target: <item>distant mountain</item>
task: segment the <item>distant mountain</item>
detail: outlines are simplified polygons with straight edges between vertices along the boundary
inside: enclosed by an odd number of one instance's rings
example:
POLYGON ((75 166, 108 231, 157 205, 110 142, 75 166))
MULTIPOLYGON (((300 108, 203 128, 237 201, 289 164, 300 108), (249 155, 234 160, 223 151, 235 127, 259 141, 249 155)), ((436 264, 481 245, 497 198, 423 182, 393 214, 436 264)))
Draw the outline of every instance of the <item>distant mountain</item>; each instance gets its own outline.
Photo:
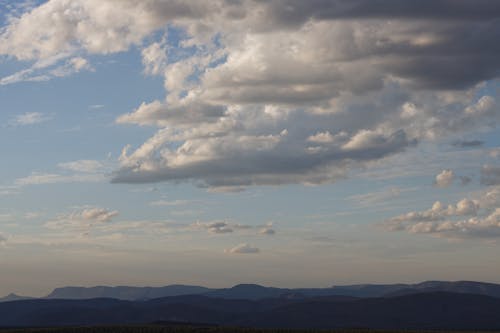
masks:
MULTIPOLYGON (((438 292, 442 291, 446 292, 475 294, 496 297, 500 297, 500 284, 469 281, 457 281, 453 282, 443 281, 427 281, 422 283, 412 284, 367 284, 336 286, 328 288, 299 288, 293 289, 285 288, 267 287, 255 284, 239 284, 230 288, 214 289, 199 286, 181 285, 170 285, 162 287, 135 287, 123 286, 111 287, 107 286, 85 287, 64 287, 54 289, 46 298, 51 299, 77 299, 110 298, 122 300, 146 300, 165 297, 188 295, 202 295, 213 298, 259 300, 270 298, 303 299, 314 297, 341 296, 361 298, 380 297, 394 297, 421 293, 438 292)), ((0 298, 0 302, 29 299, 31 298, 11 294, 3 298, 0 298)))
POLYGON ((333 296, 368 297, 398 296, 426 292, 435 292, 442 291, 458 293, 464 293, 484 295, 496 297, 500 297, 500 285, 498 284, 468 281, 446 282, 448 281, 428 281, 416 284, 366 284, 339 286, 334 286, 330 288, 306 288, 290 289, 284 288, 266 287, 254 284, 243 284, 237 285, 231 288, 219 289, 214 290, 205 294, 205 296, 232 299, 247 299, 254 300, 277 297, 310 297, 333 296))
POLYGON ((427 281, 422 283, 412 284, 389 284, 385 285, 369 284, 338 286, 331 287, 331 295, 345 295, 357 297, 371 297, 394 296, 399 296, 418 293, 423 293, 443 291, 447 292, 476 294, 496 297, 500 297, 500 285, 496 284, 470 281, 456 281, 452 282, 446 281, 427 281))
POLYGON ((132 287, 124 286, 110 287, 106 286, 86 287, 66 287, 54 289, 46 298, 53 299, 81 299, 104 298, 112 298, 122 300, 144 300, 163 297, 207 293, 213 289, 198 286, 176 285, 170 285, 163 287, 132 287))
POLYGON ((30 297, 20 296, 13 293, 10 294, 4 297, 0 298, 0 302, 8 302, 13 301, 24 300, 33 299, 30 297))
POLYGON ((42 299, 0 303, 0 327, 39 326, 121 325, 159 322, 200 323, 228 326, 283 328, 354 328, 403 329, 488 330, 500 329, 500 298, 460 293, 436 292, 386 298, 357 298, 338 296, 292 299, 280 297, 258 300, 224 299, 195 295, 168 297, 144 301, 129 301, 105 298, 81 300, 42 299))
POLYGON ((204 294, 205 296, 228 299, 240 299, 255 300, 269 298, 274 298, 291 293, 293 290, 288 289, 269 287, 265 287, 260 285, 254 284, 240 284, 230 288, 218 289, 204 294))

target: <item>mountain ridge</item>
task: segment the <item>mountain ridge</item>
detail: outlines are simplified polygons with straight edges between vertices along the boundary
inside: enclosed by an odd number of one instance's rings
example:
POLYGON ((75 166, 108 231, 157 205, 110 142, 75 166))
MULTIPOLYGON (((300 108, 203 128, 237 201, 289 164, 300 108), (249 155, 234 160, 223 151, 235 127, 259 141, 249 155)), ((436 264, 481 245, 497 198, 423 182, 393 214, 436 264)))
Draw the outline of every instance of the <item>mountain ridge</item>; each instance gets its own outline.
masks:
POLYGON ((237 327, 309 329, 360 328, 385 329, 398 329, 493 330, 500 329, 500 298, 471 294, 443 292, 433 292, 393 297, 363 298, 348 298, 340 296, 316 297, 297 299, 276 298, 256 300, 228 299, 210 297, 201 295, 190 295, 167 297, 144 301, 133 301, 102 298, 81 300, 45 299, 22 300, 0 303, 0 327, 36 327, 146 324, 155 322, 202 323, 224 326, 237 327))
MULTIPOLYGON (((187 295, 204 295, 209 297, 233 299, 245 299, 256 300, 268 298, 305 298, 327 296, 341 296, 365 298, 370 297, 387 297, 400 296, 425 292, 434 292, 445 291, 461 293, 485 295, 495 297, 500 297, 500 284, 472 281, 438 281, 433 280, 412 284, 360 284, 326 287, 328 288, 289 288, 269 287, 256 284, 238 284, 228 288, 209 288, 200 286, 176 284, 159 287, 117 286, 100 286, 88 287, 68 286, 55 289, 42 299, 77 299, 110 298, 125 300, 146 300, 164 297, 187 295)), ((13 294, 0 298, 0 302, 30 298, 13 294)))

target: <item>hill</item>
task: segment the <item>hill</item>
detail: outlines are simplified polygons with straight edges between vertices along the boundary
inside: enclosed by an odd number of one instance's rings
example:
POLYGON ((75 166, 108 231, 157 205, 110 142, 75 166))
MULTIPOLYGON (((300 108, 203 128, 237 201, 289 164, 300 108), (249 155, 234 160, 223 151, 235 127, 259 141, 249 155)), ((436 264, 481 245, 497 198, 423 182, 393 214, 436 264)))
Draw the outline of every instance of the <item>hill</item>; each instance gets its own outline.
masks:
POLYGON ((131 301, 101 298, 86 300, 70 300, 48 299, 16 301, 0 303, 0 327, 31 326, 43 327, 60 326, 140 324, 158 322, 201 323, 226 326, 269 328, 343 328, 420 329, 485 330, 500 329, 500 298, 462 293, 432 292, 393 297, 369 298, 356 298, 340 296, 301 298, 292 299, 283 297, 258 300, 226 299, 198 295, 167 297, 144 301, 131 301))

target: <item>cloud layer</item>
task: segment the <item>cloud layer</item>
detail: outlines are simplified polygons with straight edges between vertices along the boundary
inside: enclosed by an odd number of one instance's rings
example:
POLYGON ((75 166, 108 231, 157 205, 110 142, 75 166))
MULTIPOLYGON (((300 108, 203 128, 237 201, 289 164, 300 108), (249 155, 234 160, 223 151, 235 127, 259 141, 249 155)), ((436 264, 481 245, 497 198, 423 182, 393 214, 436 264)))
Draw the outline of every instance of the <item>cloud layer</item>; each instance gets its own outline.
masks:
POLYGON ((392 0, 318 1, 277 0, 273 1, 124 1, 83 0, 75 1, 52 0, 10 21, 0 32, 0 54, 41 63, 57 59, 60 63, 73 58, 71 70, 78 71, 90 66, 85 59, 90 54, 109 54, 135 47, 140 48, 145 74, 163 76, 166 97, 162 100, 144 101, 134 110, 119 117, 116 123, 158 127, 157 133, 138 147, 126 146, 120 158, 121 167, 114 173, 113 182, 136 183, 167 181, 176 182, 189 181, 203 187, 230 190, 252 185, 307 184, 331 183, 348 176, 353 170, 369 167, 372 163, 411 148, 423 141, 458 140, 463 134, 495 128, 499 117, 497 101, 483 86, 500 75, 500 50, 498 46, 500 5, 491 1, 420 1, 416 4, 392 0), (151 41, 154 32, 160 32, 161 38, 151 41))

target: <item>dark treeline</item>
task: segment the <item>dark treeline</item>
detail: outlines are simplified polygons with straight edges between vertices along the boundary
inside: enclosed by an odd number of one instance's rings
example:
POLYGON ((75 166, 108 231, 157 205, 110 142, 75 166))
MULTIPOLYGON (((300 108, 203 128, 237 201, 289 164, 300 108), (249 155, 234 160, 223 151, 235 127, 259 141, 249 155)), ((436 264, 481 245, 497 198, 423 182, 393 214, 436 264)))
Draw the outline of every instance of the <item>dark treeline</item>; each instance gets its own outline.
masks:
MULTIPOLYGON (((4 329, 0 328, 0 333, 234 333, 324 333, 413 333, 479 333, 482 331, 439 331, 435 330, 429 331, 418 331, 406 330, 402 331, 380 330, 358 329, 317 330, 274 329, 232 328, 234 327, 202 327, 180 326, 154 326, 107 326, 85 327, 70 327, 48 328, 9 329, 4 329)), ((486 333, 496 333, 493 331, 483 332, 486 333)))

